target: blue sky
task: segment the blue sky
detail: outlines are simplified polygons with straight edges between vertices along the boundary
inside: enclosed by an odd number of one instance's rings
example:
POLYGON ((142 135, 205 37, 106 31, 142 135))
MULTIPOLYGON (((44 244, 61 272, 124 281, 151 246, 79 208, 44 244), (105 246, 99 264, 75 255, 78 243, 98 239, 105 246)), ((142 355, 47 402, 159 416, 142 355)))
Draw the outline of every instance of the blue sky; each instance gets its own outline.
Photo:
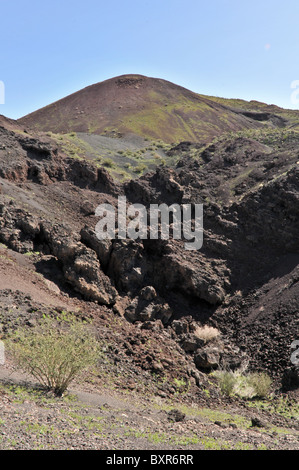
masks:
POLYGON ((122 74, 136 73, 168 80, 202 94, 257 100, 299 110, 299 104, 291 102, 291 83, 299 79, 299 0, 209 0, 116 0, 112 1, 92 0, 0 0, 0 41, 1 47, 0 80, 5 86, 5 104, 0 104, 0 113, 12 118, 17 118, 59 99, 84 87, 122 74))

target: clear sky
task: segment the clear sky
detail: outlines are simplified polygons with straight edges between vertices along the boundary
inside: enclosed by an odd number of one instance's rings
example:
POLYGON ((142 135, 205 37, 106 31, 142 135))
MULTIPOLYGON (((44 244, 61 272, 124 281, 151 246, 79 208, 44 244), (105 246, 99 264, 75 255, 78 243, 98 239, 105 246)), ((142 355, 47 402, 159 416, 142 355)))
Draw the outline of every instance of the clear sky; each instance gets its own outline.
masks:
POLYGON ((166 79, 199 93, 230 98, 254 99, 288 108, 299 109, 299 99, 292 102, 292 82, 299 80, 299 0, 113 0, 0 0, 0 40, 1 47, 0 80, 5 86, 5 104, 0 104, 0 113, 12 118, 17 118, 59 99, 84 87, 119 75, 134 73, 166 79))

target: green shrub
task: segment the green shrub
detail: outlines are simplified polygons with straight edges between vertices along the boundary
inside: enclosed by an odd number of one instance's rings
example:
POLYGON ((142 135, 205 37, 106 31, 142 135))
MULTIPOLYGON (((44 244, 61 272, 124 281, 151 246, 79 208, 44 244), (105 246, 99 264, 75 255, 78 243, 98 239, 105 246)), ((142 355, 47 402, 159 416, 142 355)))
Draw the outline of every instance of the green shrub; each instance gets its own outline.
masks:
POLYGON ((265 373, 260 372, 262 373, 253 373, 249 374, 247 380, 249 385, 254 389, 255 395, 256 397, 263 398, 267 397, 269 395, 272 382, 271 378, 265 373))
POLYGON ((220 388, 222 393, 228 396, 230 396, 233 392, 236 383, 236 379, 235 375, 231 372, 225 371, 222 372, 217 374, 215 374, 218 380, 219 386, 220 388))
POLYGON ((260 398, 264 398, 268 396, 270 392, 271 382, 272 384, 271 378, 265 373, 254 373, 244 374, 239 371, 223 371, 219 370, 214 372, 213 374, 216 378, 219 386, 222 393, 229 396, 233 394, 237 395, 242 398, 248 398, 248 399, 256 397, 260 398))
POLYGON ((142 164, 139 165, 138 164, 135 168, 134 166, 133 172, 136 173, 142 173, 146 168, 146 166, 142 164))
POLYGON ((60 396, 65 392, 71 382, 84 370, 95 364, 100 355, 99 345, 96 339, 90 330, 91 326, 73 317, 62 314, 55 318, 44 316, 40 322, 34 327, 21 327, 11 334, 6 341, 6 347, 8 352, 12 358, 16 368, 32 375, 38 382, 49 390, 60 396))
POLYGON ((111 159, 107 158, 108 159, 104 159, 102 163, 103 165, 104 166, 108 168, 114 168, 115 166, 115 164, 111 159))

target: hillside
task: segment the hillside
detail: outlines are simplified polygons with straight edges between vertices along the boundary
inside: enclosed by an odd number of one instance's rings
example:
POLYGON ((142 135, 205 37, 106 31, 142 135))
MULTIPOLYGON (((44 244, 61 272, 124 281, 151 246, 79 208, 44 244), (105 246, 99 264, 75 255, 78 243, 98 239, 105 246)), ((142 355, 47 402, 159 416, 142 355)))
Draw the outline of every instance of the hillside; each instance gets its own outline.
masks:
POLYGON ((125 76, 90 87, 16 122, 0 116, 0 335, 3 340, 20 324, 32 328, 46 314, 53 316, 69 310, 76 318, 91 320, 103 349, 103 356, 90 376, 75 384, 80 403, 71 403, 22 384, 22 377, 10 383, 11 359, 0 370, 0 405, 4 411, 0 423, 4 430, 0 448, 55 447, 55 435, 61 437, 59 448, 84 448, 86 441, 80 434, 89 436, 90 448, 107 449, 111 441, 117 449, 149 448, 160 449, 165 445, 169 449, 241 448, 298 449, 298 366, 291 361, 292 343, 298 339, 299 285, 299 177, 298 156, 299 134, 295 127, 296 114, 251 103, 230 102, 228 106, 197 95, 164 81, 137 76, 125 76), (97 223, 96 208, 101 202, 117 207, 118 195, 125 195, 128 203, 155 204, 204 204, 204 241, 201 250, 187 251, 182 240, 99 240, 94 232, 97 223), (178 102, 178 98, 195 113, 202 112, 197 135, 186 133, 185 122, 169 119, 172 127, 151 125, 170 103, 178 102), (270 389, 264 397, 244 385, 246 379, 257 372, 271 378, 270 389), (226 395, 216 374, 227 370, 237 379, 234 391, 226 395), (104 127, 90 127, 90 118, 97 119, 100 105, 103 111, 104 127), (169 420, 168 412, 173 408, 183 411, 186 416, 180 421, 169 420), (145 110, 147 130, 133 128, 145 110), (28 427, 22 426, 18 413, 26 416, 28 427), (44 401, 51 402, 52 410, 45 413, 44 401), (122 112, 123 123, 115 120, 122 112), (212 133, 203 135, 204 126, 212 133), (124 116, 133 116, 131 124, 124 116), (140 108, 141 97, 146 108, 140 108))
POLYGON ((299 123, 299 111, 287 110, 255 101, 247 102, 243 100, 220 98, 200 95, 167 81, 138 75, 123 75, 88 87, 18 120, 15 125, 45 134, 53 140, 62 152, 75 159, 92 161, 99 167, 105 167, 115 180, 123 181, 138 177, 162 164, 173 168, 179 159, 179 154, 170 150, 180 142, 195 143, 199 149, 222 136, 244 136, 256 138, 275 131, 296 129, 299 123))
POLYGON ((121 136, 131 133, 154 140, 160 139, 167 143, 189 140, 197 142, 207 142, 212 138, 225 132, 263 127, 263 124, 234 111, 228 107, 165 80, 136 75, 126 75, 118 77, 90 86, 52 104, 19 119, 19 123, 35 130, 62 133, 76 132, 112 136, 121 136))
POLYGON ((298 110, 285 109, 273 104, 270 105, 265 103, 259 102, 255 100, 249 101, 238 99, 230 99, 210 96, 206 96, 208 99, 228 107, 238 112, 241 112, 246 117, 262 121, 271 125, 278 127, 284 127, 297 128, 299 125, 299 114, 298 110))
POLYGON ((250 359, 260 367, 266 368, 280 381, 288 368, 290 342, 296 338, 298 297, 296 278, 298 255, 298 134, 293 131, 268 131, 250 138, 245 136, 225 137, 203 148, 197 148, 196 144, 183 144, 168 150, 170 158, 180 158, 174 168, 162 166, 137 178, 122 183, 114 181, 103 166, 94 164, 92 160, 78 160, 60 151, 55 140, 20 131, 16 132, 1 127, 1 202, 0 241, 14 251, 22 253, 39 253, 37 263, 40 271, 59 287, 65 284, 85 300, 102 304, 135 322, 143 318, 141 307, 146 308, 148 320, 158 319, 169 326, 175 320, 187 317, 204 324, 209 319, 234 338, 242 331, 252 331, 252 341, 248 342, 247 355, 259 340, 259 335, 271 331, 273 318, 279 318, 281 300, 285 294, 284 314, 273 327, 277 338, 266 360, 255 353, 250 359), (94 230, 97 220, 93 212, 100 202, 109 202, 116 205, 118 194, 125 194, 129 202, 138 202, 147 205, 150 201, 169 204, 191 201, 204 204, 205 220, 204 246, 197 252, 187 252, 180 240, 148 240, 128 243, 117 240, 103 245, 95 236, 94 230), (257 333, 253 322, 248 325, 247 317, 242 318, 241 312, 248 309, 249 319, 259 307, 264 314, 256 317, 262 322, 257 333), (155 290, 151 301, 142 301, 142 293, 149 285, 155 290), (293 320, 286 329, 288 314, 293 320), (270 290, 273 294, 270 303, 268 298, 270 290), (276 290, 280 292, 280 298, 275 296, 276 290))

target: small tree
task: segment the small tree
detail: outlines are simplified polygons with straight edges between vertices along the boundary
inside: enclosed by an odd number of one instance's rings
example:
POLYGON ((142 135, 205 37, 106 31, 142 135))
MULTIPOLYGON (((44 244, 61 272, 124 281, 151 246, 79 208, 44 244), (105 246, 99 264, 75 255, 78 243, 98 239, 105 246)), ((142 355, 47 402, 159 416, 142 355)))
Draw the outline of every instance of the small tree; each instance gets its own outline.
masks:
POLYGON ((63 314, 55 318, 44 316, 40 322, 35 326, 31 328, 27 327, 22 327, 13 332, 6 341, 6 346, 8 353, 10 353, 15 364, 16 368, 32 375, 39 383, 59 396, 65 392, 71 382, 82 372, 91 366, 95 365, 100 353, 99 344, 95 337, 91 333, 89 325, 69 315, 63 314))

